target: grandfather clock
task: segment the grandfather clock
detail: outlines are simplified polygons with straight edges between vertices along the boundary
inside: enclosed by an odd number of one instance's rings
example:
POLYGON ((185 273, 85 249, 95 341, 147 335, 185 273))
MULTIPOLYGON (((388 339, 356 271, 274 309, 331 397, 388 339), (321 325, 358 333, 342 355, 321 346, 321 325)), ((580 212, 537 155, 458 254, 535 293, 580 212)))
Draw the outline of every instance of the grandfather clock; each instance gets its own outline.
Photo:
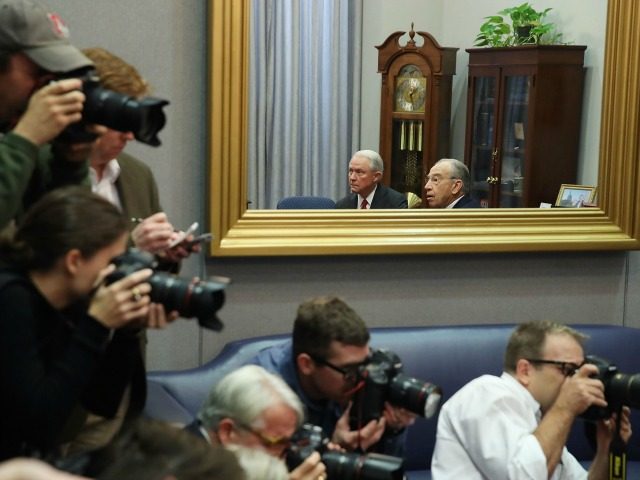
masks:
POLYGON ((419 198, 423 196, 423 179, 430 168, 438 159, 449 156, 452 78, 455 73, 457 48, 441 47, 431 34, 424 32, 414 32, 412 23, 408 41, 405 46, 401 46, 399 40, 406 32, 399 31, 392 34, 378 47, 378 73, 382 73, 380 129, 380 151, 385 167, 383 182, 398 191, 415 193, 419 198), (414 38, 416 34, 423 39, 419 47, 414 38))

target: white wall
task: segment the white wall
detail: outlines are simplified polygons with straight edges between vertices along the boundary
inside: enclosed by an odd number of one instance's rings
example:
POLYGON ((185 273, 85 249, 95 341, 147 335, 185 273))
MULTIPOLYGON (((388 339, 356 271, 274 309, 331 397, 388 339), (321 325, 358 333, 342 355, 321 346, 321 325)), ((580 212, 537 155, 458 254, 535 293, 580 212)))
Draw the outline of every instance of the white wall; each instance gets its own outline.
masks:
MULTIPOLYGON (((188 368, 214 356, 228 340, 263 334, 289 332, 298 302, 320 294, 340 294, 373 326, 490 323, 509 323, 535 318, 549 318, 570 322, 624 324, 640 328, 640 255, 618 252, 526 254, 371 256, 275 258, 213 258, 205 266, 197 258, 186 263, 182 273, 186 276, 204 273, 226 275, 234 279, 220 316, 226 326, 222 333, 200 332, 195 322, 180 320, 164 331, 150 333, 148 365, 150 369, 188 368)), ((185 227, 195 219, 202 219, 206 203, 205 184, 206 7, 203 0, 109 0, 47 0, 65 18, 77 46, 100 46, 110 49, 137 66, 155 87, 155 94, 170 99, 167 127, 160 134, 164 146, 157 149, 134 144, 128 150, 152 166, 159 184, 162 203, 176 226, 185 227)), ((391 31, 406 30, 413 19, 417 29, 431 31, 446 46, 448 26, 437 32, 439 14, 462 4, 459 0, 413 2, 430 11, 425 22, 434 20, 434 27, 421 25, 414 15, 422 9, 412 9, 387 28, 370 22, 369 27, 380 31, 371 45, 379 44, 391 31)), ((385 9, 384 19, 402 10, 400 0, 363 0, 385 9)), ((469 5, 490 3, 468 0, 469 5)), ((378 132, 377 120, 371 131, 378 132)), ((465 76, 459 63, 459 76, 465 76)))

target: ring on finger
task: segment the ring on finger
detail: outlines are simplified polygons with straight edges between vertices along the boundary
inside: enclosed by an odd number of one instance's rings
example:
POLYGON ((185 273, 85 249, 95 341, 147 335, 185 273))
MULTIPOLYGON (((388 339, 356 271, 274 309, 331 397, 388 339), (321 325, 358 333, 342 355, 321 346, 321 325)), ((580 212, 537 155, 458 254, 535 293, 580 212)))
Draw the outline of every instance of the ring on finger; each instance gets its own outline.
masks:
POLYGON ((135 302, 139 302, 141 300, 142 296, 142 295, 138 287, 134 287, 131 291, 132 298, 135 302))

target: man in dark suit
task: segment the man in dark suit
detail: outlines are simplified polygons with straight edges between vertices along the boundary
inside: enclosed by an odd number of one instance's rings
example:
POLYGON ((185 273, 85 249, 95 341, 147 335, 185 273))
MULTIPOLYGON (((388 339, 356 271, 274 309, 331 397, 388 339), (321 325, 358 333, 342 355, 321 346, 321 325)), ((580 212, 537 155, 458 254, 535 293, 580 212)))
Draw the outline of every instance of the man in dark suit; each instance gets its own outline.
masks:
POLYGON ((383 161, 377 152, 370 150, 362 150, 355 153, 349 163, 349 182, 351 190, 350 194, 336 202, 336 208, 343 209, 391 209, 408 208, 407 196, 381 184, 384 167, 383 161))
POLYGON ((456 159, 443 158, 434 164, 426 178, 425 188, 428 208, 480 208, 479 202, 470 196, 470 174, 466 165, 462 162, 456 159))

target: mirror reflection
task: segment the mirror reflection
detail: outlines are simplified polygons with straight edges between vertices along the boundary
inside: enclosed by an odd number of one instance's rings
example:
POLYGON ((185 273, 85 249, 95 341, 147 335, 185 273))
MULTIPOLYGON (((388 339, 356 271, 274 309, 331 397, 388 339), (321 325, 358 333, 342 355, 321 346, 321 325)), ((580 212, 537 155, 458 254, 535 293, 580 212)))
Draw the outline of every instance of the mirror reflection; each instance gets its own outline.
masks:
MULTIPOLYGON (((450 141, 449 157, 465 160, 465 137, 467 126, 467 88, 469 53, 484 17, 513 4, 503 0, 476 2, 453 0, 438 2, 368 0, 364 2, 336 2, 335 6, 310 2, 312 6, 324 10, 297 16, 301 24, 288 29, 281 25, 285 16, 280 2, 253 2, 251 33, 253 55, 250 64, 250 111, 248 151, 248 205, 250 209, 273 209, 284 196, 313 195, 339 200, 349 193, 348 164, 353 152, 362 149, 380 150, 380 100, 381 78, 378 70, 378 52, 375 47, 395 31, 408 31, 412 22, 416 31, 427 31, 444 47, 458 48, 451 98, 450 141), (271 37, 277 37, 286 50, 267 51, 271 37), (267 30, 263 25, 268 21, 276 27, 267 30)), ((595 185, 597 180, 601 98, 606 12, 606 0, 566 0, 561 3, 545 1, 530 2, 538 9, 552 7, 548 20, 556 24, 566 43, 587 46, 584 56, 584 91, 579 125, 580 135, 576 184, 595 185)), ((484 197, 484 206, 506 207, 535 205, 509 201, 523 191, 522 164, 505 162, 502 166, 509 181, 510 197, 498 198, 492 206, 490 194, 484 197)), ((516 141, 526 133, 526 126, 514 120, 511 130, 516 141)), ((551 185, 549 190, 541 193, 547 202, 554 203, 560 185, 551 185)), ((406 34, 400 41, 404 44, 409 39, 406 34)), ((492 175, 477 172, 486 179, 492 175)))

